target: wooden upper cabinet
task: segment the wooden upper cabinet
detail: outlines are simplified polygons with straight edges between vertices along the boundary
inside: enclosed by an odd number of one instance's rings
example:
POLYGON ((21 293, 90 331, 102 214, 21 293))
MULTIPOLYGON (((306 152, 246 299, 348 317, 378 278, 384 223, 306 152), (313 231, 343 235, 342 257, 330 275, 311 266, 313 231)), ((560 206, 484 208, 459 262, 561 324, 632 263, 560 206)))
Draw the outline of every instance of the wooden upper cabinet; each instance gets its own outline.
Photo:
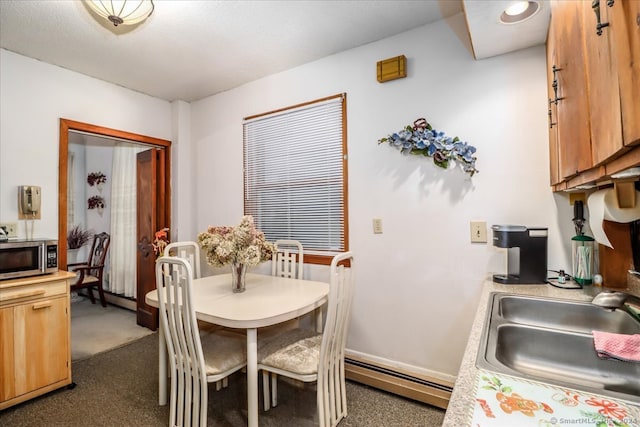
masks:
POLYGON ((557 104, 555 100, 556 96, 554 85, 555 78, 552 65, 556 63, 556 51, 555 36, 552 25, 550 26, 547 41, 547 64, 550 64, 547 68, 547 79, 548 83, 547 87, 548 95, 548 117, 549 139, 550 178, 550 184, 555 185, 563 181, 560 175, 559 162, 558 130, 557 121, 557 104))
POLYGON ((555 78, 558 87, 557 114, 557 137, 560 178, 565 179, 569 178, 592 167, 591 142, 589 106, 583 40, 582 12, 581 6, 584 2, 568 1, 557 1, 552 4, 551 32, 554 36, 555 52, 555 64, 548 64, 550 68, 556 67, 555 78))
POLYGON ((638 74, 640 70, 640 57, 638 53, 640 32, 636 19, 640 10, 640 2, 627 0, 614 0, 612 5, 606 0, 592 2, 578 2, 582 8, 586 57, 587 79, 589 95, 593 165, 598 165, 619 155, 624 148, 637 142, 640 137, 640 119, 639 114, 640 78, 638 74), (605 26, 599 27, 598 22, 605 26))
POLYGON ((609 10, 612 34, 611 42, 614 50, 614 58, 617 68, 620 98, 621 104, 623 140, 625 145, 640 144, 640 0, 618 0, 609 10))

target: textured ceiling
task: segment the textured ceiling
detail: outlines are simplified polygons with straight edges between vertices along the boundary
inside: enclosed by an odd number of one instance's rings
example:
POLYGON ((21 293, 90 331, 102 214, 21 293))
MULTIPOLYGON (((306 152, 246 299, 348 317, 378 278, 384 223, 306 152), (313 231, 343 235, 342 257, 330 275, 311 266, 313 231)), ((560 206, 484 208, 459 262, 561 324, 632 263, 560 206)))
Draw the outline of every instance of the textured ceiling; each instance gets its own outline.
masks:
MULTIPOLYGON (((155 0, 155 11, 148 20, 135 27, 114 27, 108 23, 101 24, 81 1, 23 0, 0 0, 0 47, 30 57, 163 99, 193 101, 239 86, 247 82, 452 16, 463 11, 463 0, 384 1, 363 0, 347 1, 271 1, 155 0)), ((500 32, 508 30, 502 24, 494 25, 497 20, 495 9, 500 9, 511 1, 486 0, 464 0, 464 8, 476 58, 482 58, 537 44, 544 43, 548 19, 538 28, 520 32, 511 25, 507 38, 500 32)))

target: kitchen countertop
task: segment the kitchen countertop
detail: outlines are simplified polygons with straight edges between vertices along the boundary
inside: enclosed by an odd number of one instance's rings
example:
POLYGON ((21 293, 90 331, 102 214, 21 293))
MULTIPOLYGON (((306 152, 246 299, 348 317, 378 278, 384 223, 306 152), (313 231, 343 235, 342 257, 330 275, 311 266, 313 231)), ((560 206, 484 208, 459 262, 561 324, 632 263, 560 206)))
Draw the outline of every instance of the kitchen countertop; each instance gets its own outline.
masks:
MULTIPOLYGON (((478 303, 478 307, 468 340, 464 355, 445 416, 443 426, 470 426, 471 412, 476 403, 476 383, 479 370, 476 366, 476 358, 488 306, 489 295, 493 292, 500 292, 545 297, 559 298, 580 301, 589 301, 598 293, 607 289, 596 286, 586 286, 582 289, 562 289, 549 285, 503 285, 488 280, 483 283, 483 289, 478 303)), ((630 287, 622 289, 610 289, 612 290, 621 291, 640 296, 640 281, 629 280, 630 287)))
POLYGON ((11 288, 22 286, 51 282, 63 279, 68 279, 72 278, 76 276, 76 274, 61 270, 57 271, 59 272, 52 273, 21 278, 9 279, 4 280, 0 280, 0 291, 11 288))

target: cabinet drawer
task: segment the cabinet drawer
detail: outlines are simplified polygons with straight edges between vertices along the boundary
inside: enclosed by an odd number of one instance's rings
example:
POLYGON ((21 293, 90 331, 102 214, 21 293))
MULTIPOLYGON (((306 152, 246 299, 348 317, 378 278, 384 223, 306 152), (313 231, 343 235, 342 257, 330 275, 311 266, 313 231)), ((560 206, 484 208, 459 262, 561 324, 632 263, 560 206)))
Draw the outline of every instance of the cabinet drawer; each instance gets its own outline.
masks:
POLYGON ((66 295, 68 287, 66 280, 59 280, 61 281, 48 282, 2 289, 0 292, 0 306, 9 305, 15 303, 20 303, 31 299, 42 298, 46 298, 59 295, 66 295))

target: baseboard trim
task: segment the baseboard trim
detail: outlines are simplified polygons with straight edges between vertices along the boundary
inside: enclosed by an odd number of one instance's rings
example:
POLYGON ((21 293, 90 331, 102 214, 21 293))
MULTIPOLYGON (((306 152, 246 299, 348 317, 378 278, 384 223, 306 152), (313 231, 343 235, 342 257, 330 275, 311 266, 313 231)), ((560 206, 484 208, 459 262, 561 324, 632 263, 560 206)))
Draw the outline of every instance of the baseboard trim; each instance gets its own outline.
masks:
POLYGON ((105 298, 108 303, 130 310, 135 312, 137 310, 136 301, 135 299, 119 296, 115 294, 105 291, 105 298))
POLYGON ((361 383, 392 393, 441 408, 446 409, 450 399, 453 385, 437 378, 404 371, 395 367, 388 366, 365 358, 350 355, 345 358, 345 374, 347 379, 361 383))
MULTIPOLYGON (((105 297, 106 302, 113 305, 130 310, 135 312, 137 310, 136 301, 135 299, 122 296, 106 291, 104 291, 105 297)), ((80 289, 77 293, 82 296, 88 297, 87 289, 80 289)), ((96 303, 99 304, 99 298, 96 291, 93 296, 96 298, 96 303)))

